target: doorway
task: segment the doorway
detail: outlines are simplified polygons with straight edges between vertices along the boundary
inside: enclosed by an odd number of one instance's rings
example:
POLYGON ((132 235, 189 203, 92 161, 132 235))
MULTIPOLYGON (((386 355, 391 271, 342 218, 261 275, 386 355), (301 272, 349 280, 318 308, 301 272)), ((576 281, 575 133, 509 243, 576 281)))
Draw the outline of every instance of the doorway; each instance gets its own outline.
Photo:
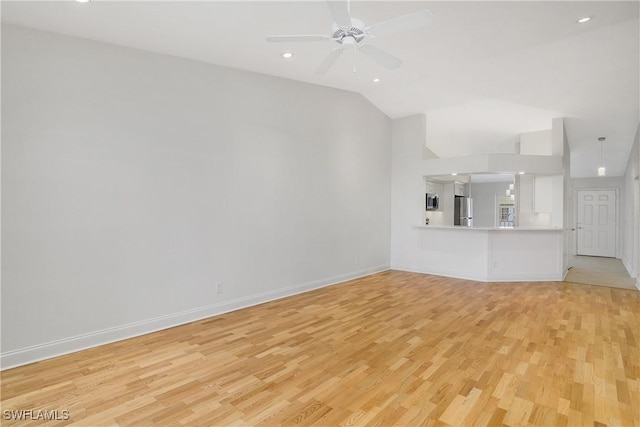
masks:
POLYGON ((616 219, 617 197, 615 189, 604 189, 600 190, 578 190, 577 235, 577 255, 607 257, 616 258, 616 232, 617 228, 616 219))

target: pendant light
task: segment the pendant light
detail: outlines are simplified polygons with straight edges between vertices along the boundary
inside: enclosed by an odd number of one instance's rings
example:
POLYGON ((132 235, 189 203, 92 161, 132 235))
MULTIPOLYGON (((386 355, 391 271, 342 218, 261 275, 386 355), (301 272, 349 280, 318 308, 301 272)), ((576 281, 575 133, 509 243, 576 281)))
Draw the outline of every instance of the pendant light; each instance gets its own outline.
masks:
POLYGON ((598 168, 597 173, 598 171, 598 176, 605 176, 606 174, 606 169, 603 163, 603 142, 604 142, 606 138, 604 137, 599 137, 598 140, 601 144, 600 166, 598 168))

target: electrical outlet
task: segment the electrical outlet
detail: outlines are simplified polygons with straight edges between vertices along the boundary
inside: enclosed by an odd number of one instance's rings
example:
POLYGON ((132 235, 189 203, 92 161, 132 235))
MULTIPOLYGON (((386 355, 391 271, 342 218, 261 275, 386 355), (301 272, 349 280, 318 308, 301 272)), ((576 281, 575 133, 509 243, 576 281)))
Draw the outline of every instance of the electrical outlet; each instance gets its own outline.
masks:
POLYGON ((224 283, 220 282, 216 284, 216 293, 218 294, 222 294, 224 289, 223 284, 224 283))

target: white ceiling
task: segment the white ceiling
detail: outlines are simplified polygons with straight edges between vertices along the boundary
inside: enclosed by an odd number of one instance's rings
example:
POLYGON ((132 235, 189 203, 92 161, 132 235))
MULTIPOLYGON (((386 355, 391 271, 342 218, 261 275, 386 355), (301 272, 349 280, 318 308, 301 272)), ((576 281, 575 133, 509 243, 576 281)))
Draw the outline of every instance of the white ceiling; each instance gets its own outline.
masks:
POLYGON ((553 117, 565 117, 570 145, 573 177, 595 176, 600 162, 600 136, 605 136, 604 161, 609 176, 623 175, 639 119, 640 61, 639 1, 500 1, 496 2, 352 1, 351 14, 368 25, 426 8, 434 15, 429 28, 373 40, 373 44, 404 60, 401 68, 389 71, 363 57, 359 60, 357 73, 351 73, 352 63, 346 54, 326 75, 318 76, 313 71, 335 45, 332 41, 309 43, 274 44, 264 41, 267 34, 328 34, 333 20, 326 3, 321 1, 137 2, 98 0, 85 4, 70 1, 2 2, 2 22, 117 44, 361 93, 392 119, 422 112, 427 113, 427 145, 439 157, 498 152, 513 152, 520 133, 550 128, 553 117), (586 24, 576 24, 577 18, 593 14, 594 19, 586 24), (279 54, 289 49, 295 57, 285 61, 279 54), (374 76, 383 80, 372 84, 374 76))

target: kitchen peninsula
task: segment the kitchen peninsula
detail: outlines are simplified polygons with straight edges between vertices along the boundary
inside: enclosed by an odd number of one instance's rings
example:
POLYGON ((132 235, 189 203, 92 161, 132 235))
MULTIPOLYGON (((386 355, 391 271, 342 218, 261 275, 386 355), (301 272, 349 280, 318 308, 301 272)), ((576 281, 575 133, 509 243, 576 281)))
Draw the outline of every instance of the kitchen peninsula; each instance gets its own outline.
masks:
POLYGON ((508 174, 474 174, 433 176, 425 178, 427 195, 439 193, 441 202, 436 210, 426 207, 424 225, 416 226, 420 249, 415 260, 417 271, 434 274, 483 281, 558 281, 563 279, 564 272, 563 253, 564 247, 562 217, 562 175, 508 174), (463 212, 458 205, 462 201, 466 201, 468 209, 463 212))
POLYGON ((563 266, 563 228, 513 228, 416 225, 421 250, 414 260, 415 265, 406 269, 418 272, 481 281, 561 281, 564 275, 563 266))
POLYGON ((393 211, 391 265, 393 269, 486 282, 562 281, 575 240, 569 226, 573 213, 570 189, 569 171, 568 144, 562 118, 552 119, 551 131, 523 134, 513 153, 480 153, 462 157, 439 157, 428 149, 426 117, 416 116, 402 123, 394 143, 395 156, 403 161, 394 168, 392 200, 393 211), (470 198, 472 211, 456 209, 458 197, 470 198), (454 226, 469 216, 473 219, 463 226, 454 226), (406 164, 411 159, 415 160, 407 170, 406 164))

